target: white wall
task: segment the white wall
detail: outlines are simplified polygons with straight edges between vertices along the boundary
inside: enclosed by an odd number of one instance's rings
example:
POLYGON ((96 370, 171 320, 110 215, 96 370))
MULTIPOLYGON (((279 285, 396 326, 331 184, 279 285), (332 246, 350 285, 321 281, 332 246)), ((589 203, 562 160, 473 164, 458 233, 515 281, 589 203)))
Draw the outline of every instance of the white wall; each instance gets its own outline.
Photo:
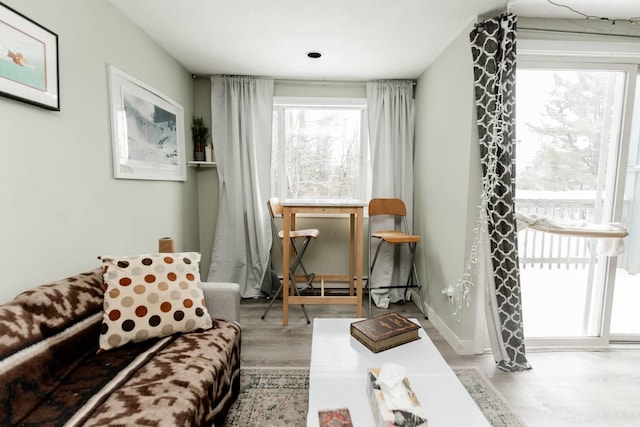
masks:
MULTIPOLYGON (((210 265, 218 210, 219 182, 217 168, 202 167, 197 170, 198 196, 199 250, 202 254, 201 265, 201 276, 207 279, 210 265)), ((211 129, 212 116, 211 115, 211 86, 209 77, 200 77, 195 80, 195 115, 202 117, 206 124, 211 129)), ((188 145, 192 151, 194 145, 188 145)))
POLYGON ((321 98, 325 97, 336 98, 366 98, 366 84, 363 82, 330 82, 295 80, 276 80, 274 84, 274 96, 289 97, 316 97, 321 98))
MULTIPOLYGON (((187 128, 194 108, 193 82, 190 73, 153 42, 106 1, 66 0, 3 0, 6 4, 59 35, 60 90, 61 112, 53 112, 0 96, 1 137, 0 198, 0 268, 3 274, 0 289, 0 302, 8 301, 21 291, 37 285, 98 267, 97 255, 106 254, 128 254, 157 251, 158 237, 174 236, 178 250, 198 250, 197 189, 194 169, 188 169, 188 182, 117 180, 113 178, 109 109, 107 64, 111 64, 160 91, 183 106, 187 128)), ((191 157, 190 132, 186 132, 187 152, 191 157)))
MULTIPOLYGON (((462 276, 471 245, 480 197, 480 172, 479 151, 475 121, 472 59, 468 35, 471 25, 455 39, 420 77, 416 87, 415 179, 414 217, 416 233, 423 236, 418 254, 418 267, 420 278, 426 278, 430 319, 457 352, 464 353, 473 353, 475 348, 476 322, 476 307, 472 306, 464 311, 460 322, 452 316, 454 307, 442 292, 447 286, 455 284, 462 276)), ((477 287, 472 289, 472 302, 477 303, 477 287)))

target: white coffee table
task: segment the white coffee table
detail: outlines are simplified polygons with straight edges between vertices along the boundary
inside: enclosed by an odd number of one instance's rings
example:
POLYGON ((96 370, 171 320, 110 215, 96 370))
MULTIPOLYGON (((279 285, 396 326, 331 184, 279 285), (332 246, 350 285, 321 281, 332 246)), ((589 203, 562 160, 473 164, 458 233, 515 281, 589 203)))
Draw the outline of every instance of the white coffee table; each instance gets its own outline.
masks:
MULTIPOLYGON (((352 337, 349 331, 350 323, 360 319, 350 318, 340 319, 314 319, 310 369, 309 406, 307 418, 307 427, 315 427, 319 425, 318 410, 348 407, 355 427, 374 427, 373 415, 366 391, 368 368, 379 368, 385 363, 394 363, 405 367, 412 387, 427 415, 429 427, 440 427, 461 426, 470 427, 490 425, 478 407, 452 370, 447 364, 422 328, 419 331, 421 339, 378 353, 373 353, 352 337)), ((419 323, 415 318, 410 320, 419 323)))

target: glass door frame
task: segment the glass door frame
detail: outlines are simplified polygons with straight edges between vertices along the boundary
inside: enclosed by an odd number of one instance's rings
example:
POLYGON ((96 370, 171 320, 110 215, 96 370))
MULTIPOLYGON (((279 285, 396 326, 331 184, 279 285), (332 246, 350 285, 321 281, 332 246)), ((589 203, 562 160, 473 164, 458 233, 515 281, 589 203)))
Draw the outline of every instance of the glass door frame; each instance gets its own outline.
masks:
MULTIPOLYGON (((624 187, 632 127, 634 116, 634 106, 640 109, 640 99, 636 104, 636 83, 640 72, 638 64, 631 64, 611 63, 598 59, 582 57, 565 57, 561 59, 557 57, 525 56, 518 59, 518 68, 530 69, 563 70, 623 71, 626 75, 624 86, 624 94, 617 147, 611 153, 607 167, 607 173, 616 173, 613 178, 614 186, 611 200, 608 207, 611 222, 621 222, 624 198, 624 187)), ((602 268, 595 279, 594 283, 603 282, 603 297, 599 315, 600 319, 599 336, 587 337, 526 338, 525 329, 525 344, 530 348, 608 348, 612 344, 610 330, 615 283, 617 257, 598 256, 608 258, 603 261, 602 268)), ((640 336, 627 336, 615 335, 615 342, 622 341, 638 341, 640 336)))
MULTIPOLYGON (((620 150, 618 156, 616 183, 616 191, 614 203, 614 220, 621 222, 624 208, 624 196, 629 164, 629 153, 631 146, 631 137, 640 138, 640 99, 639 95, 640 65, 635 65, 630 72, 627 83, 627 93, 631 95, 627 101, 625 107, 628 111, 623 117, 623 131, 620 150)), ((617 257, 613 257, 609 261, 607 282, 612 284, 611 289, 607 289, 607 298, 605 302, 610 308, 603 319, 603 328, 606 332, 607 339, 610 344, 627 343, 640 343, 640 332, 633 334, 611 334, 610 329, 613 303, 614 299, 617 257)))

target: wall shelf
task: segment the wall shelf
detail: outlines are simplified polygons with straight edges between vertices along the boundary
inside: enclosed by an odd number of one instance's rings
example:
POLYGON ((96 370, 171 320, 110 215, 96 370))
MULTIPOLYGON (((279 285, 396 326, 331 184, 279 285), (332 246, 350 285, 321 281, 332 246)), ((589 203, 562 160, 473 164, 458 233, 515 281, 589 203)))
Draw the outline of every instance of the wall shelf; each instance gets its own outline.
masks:
POLYGON ((213 168, 217 167, 217 163, 216 162, 196 161, 187 161, 187 166, 190 167, 201 168, 199 167, 213 168))

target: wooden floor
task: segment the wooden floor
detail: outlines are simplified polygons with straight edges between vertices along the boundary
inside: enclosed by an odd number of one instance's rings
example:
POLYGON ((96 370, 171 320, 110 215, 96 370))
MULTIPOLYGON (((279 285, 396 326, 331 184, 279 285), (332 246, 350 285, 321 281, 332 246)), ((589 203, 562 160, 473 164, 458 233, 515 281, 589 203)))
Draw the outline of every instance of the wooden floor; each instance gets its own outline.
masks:
MULTIPOLYGON (((492 355, 458 356, 413 303, 391 304, 390 310, 418 319, 449 365, 453 367, 477 366, 509 402, 515 412, 531 427, 544 426, 598 426, 640 426, 640 347, 633 349, 593 352, 570 351, 566 352, 544 352, 528 351, 527 356, 533 368, 528 372, 505 373, 495 367, 492 355)), ((276 301, 264 320, 260 318, 269 301, 265 299, 246 299, 241 301, 242 351, 242 363, 244 367, 308 367, 310 363, 312 324, 307 324, 299 306, 291 306, 289 312, 289 326, 282 327, 282 301, 276 301)), ((355 307, 342 305, 308 305, 307 310, 312 322, 314 317, 355 317, 355 307)), ((387 311, 374 308, 374 315, 387 311)), ((365 303, 363 313, 368 313, 368 307, 365 303)))

